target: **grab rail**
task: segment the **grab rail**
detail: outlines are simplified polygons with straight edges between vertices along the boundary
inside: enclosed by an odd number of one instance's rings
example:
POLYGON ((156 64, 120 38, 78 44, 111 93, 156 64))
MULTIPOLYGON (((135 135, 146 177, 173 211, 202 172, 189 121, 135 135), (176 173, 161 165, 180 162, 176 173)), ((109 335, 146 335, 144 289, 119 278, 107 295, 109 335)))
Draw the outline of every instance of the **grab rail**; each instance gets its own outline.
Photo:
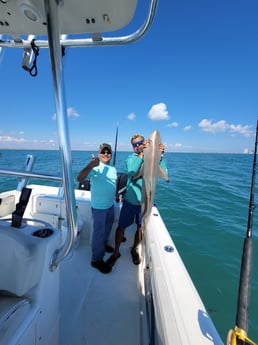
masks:
POLYGON ((61 177, 57 175, 41 174, 43 173, 32 172, 24 170, 16 170, 10 169, 0 168, 0 175, 6 175, 18 177, 27 178, 33 178, 46 180, 50 180, 60 182, 62 182, 62 177, 61 177))

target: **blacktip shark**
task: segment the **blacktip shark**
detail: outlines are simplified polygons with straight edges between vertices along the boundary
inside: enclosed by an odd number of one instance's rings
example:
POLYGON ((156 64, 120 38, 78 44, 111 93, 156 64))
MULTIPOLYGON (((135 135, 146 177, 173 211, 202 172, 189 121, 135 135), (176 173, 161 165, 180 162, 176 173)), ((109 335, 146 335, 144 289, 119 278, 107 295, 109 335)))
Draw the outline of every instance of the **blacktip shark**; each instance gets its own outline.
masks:
POLYGON ((148 143, 144 149, 144 160, 142 165, 138 172, 134 177, 135 179, 141 176, 143 177, 142 196, 142 221, 143 225, 145 224, 147 219, 150 214, 152 207, 154 199, 156 188, 157 180, 158 176, 168 182, 169 180, 167 172, 162 169, 160 165, 161 157, 162 159, 160 149, 161 139, 160 134, 158 130, 154 130, 149 137, 148 143))

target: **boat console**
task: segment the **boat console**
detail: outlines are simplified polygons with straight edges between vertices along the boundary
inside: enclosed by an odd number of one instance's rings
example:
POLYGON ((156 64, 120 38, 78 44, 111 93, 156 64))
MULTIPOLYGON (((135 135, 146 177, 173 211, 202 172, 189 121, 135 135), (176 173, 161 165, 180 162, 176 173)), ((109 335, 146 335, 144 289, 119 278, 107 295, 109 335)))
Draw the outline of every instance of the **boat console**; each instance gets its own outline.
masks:
POLYGON ((50 262, 54 252, 60 244, 60 231, 46 223, 41 221, 30 220, 24 221, 19 228, 13 227, 10 219, 0 220, 0 256, 1 268, 0 291, 0 344, 8 344, 17 337, 19 345, 25 345, 29 344, 28 339, 35 338, 37 334, 41 334, 48 339, 48 343, 52 343, 56 336, 59 316, 58 308, 59 280, 60 282, 59 270, 50 271, 50 262), (24 327, 23 320, 30 320, 30 330, 24 337, 22 334, 24 327), (49 327, 49 325, 53 326, 53 330, 39 329, 49 327), (49 319, 49 323, 43 321, 47 314, 49 319), (54 303, 47 303, 50 295, 54 303))
MULTIPOLYGON (((43 270, 46 263, 46 257, 49 262, 50 258, 49 255, 52 255, 54 251, 59 245, 60 239, 60 235, 58 230, 42 222, 38 225, 31 225, 24 222, 19 229, 12 226, 10 221, 6 220, 0 220, 0 254, 1 270, 0 291, 7 291, 18 296, 25 296, 34 286, 40 282, 43 270), (10 272, 17 272, 14 276, 10 272)), ((35 221, 30 223, 36 223, 35 221)))

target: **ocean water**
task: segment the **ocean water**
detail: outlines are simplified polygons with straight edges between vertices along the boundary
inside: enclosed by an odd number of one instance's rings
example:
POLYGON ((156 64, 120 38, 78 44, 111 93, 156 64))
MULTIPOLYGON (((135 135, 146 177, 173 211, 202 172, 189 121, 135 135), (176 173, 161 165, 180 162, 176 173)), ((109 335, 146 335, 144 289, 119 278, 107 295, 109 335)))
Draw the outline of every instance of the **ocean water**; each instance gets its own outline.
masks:
MULTIPOLYGON (((206 154, 166 153, 164 158, 169 171, 170 182, 165 182, 159 179, 156 191, 155 202, 197 289, 222 339, 226 343, 227 331, 235 326, 239 278, 243 245, 246 234, 252 173, 253 156, 241 154, 206 154)), ((0 164, 1 168, 19 169, 23 167, 27 154, 33 154, 36 158, 33 171, 52 174, 60 174, 59 159, 59 153, 54 151, 1 150, 0 155, 0 164)), ((253 256, 252 285, 250 303, 248 336, 255 341, 258 342, 258 217, 258 210, 254 209, 253 222, 253 240, 254 252, 253 256)), ((77 186, 76 177, 78 173, 90 160, 92 152, 74 151, 72 155, 72 166, 75 186, 77 186)), ((16 187, 18 181, 15 177, 0 176, 0 192, 16 187)), ((117 152, 116 165, 118 171, 125 172, 125 159, 128 153, 124 152, 117 152)), ((258 198, 255 194, 255 204, 258 198)))

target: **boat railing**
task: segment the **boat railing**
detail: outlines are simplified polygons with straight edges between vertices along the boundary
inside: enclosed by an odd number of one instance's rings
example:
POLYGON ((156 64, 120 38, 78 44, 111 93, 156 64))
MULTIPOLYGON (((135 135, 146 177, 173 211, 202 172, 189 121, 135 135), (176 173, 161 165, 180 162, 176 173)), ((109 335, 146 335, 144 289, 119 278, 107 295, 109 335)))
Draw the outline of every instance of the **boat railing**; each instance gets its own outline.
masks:
POLYGON ((46 180, 60 182, 62 182, 62 177, 61 177, 57 175, 44 174, 42 173, 34 172, 23 170, 14 170, 10 169, 0 168, 0 175, 5 175, 18 177, 28 179, 28 178, 32 178, 46 180))

